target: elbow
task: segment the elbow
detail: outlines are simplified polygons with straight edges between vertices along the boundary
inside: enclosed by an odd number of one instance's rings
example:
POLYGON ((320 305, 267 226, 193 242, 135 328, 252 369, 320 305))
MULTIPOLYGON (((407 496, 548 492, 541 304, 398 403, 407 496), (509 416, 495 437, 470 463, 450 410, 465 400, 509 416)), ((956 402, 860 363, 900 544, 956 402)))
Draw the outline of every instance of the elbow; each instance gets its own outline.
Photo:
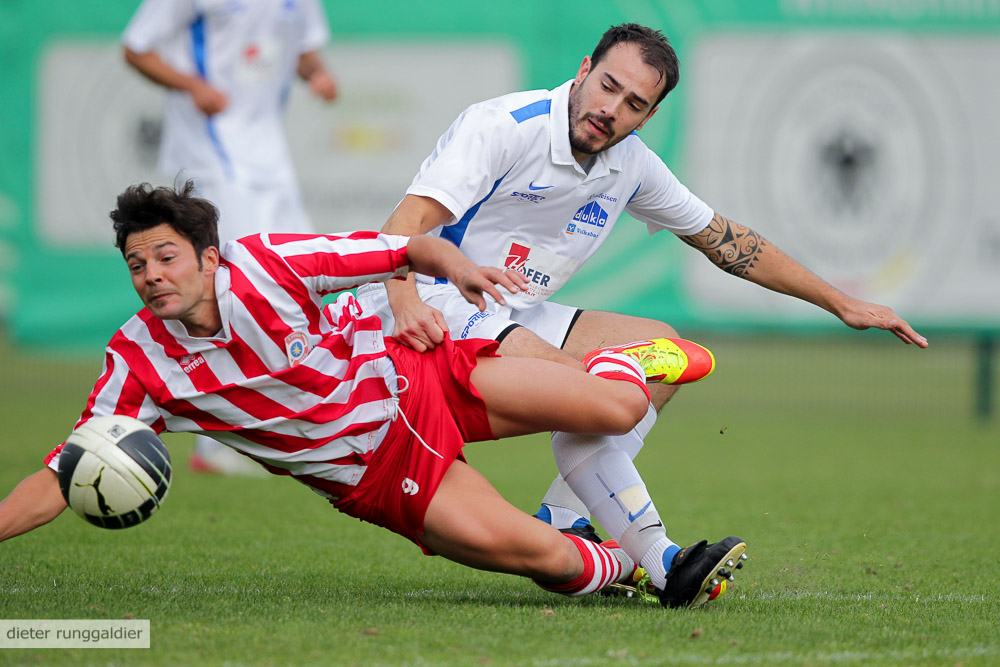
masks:
POLYGON ((126 63, 130 66, 134 68, 137 66, 137 62, 140 58, 140 54, 136 52, 127 46, 123 46, 123 58, 126 63))

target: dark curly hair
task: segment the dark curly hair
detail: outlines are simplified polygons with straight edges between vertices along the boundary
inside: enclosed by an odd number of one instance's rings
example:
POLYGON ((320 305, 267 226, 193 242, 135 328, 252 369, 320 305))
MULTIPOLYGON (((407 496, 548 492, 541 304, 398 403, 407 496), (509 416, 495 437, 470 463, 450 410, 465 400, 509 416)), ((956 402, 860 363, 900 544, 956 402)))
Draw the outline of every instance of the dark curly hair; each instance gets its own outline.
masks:
POLYGON ((680 64, 675 51, 661 31, 652 29, 635 23, 627 23, 610 27, 604 34, 591 55, 591 65, 596 66, 611 48, 622 43, 634 44, 639 48, 643 62, 657 70, 665 84, 663 90, 655 102, 654 107, 678 84, 680 64))
POLYGON ((124 255, 127 238, 133 233, 144 231, 165 223, 170 226, 193 245, 200 266, 203 251, 209 247, 219 247, 218 226, 219 213, 215 206, 207 200, 194 196, 195 186, 191 179, 178 189, 163 186, 155 188, 147 182, 128 187, 117 199, 117 207, 109 214, 115 230, 115 245, 124 255))

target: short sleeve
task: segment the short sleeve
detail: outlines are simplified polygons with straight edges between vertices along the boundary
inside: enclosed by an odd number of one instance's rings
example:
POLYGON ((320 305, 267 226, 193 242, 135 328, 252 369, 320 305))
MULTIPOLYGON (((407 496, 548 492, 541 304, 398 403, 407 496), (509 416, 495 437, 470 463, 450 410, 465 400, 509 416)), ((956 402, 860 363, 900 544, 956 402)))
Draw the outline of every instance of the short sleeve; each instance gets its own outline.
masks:
POLYGON ((524 150, 524 139, 518 131, 517 123, 507 110, 495 107, 473 106, 462 113, 440 139, 431 155, 425 160, 406 193, 433 198, 449 209, 455 218, 459 218, 468 210, 487 196, 498 182, 511 168, 524 150))
POLYGON ((644 147, 643 154, 639 157, 640 163, 641 181, 633 197, 626 206, 626 211, 635 218, 646 223, 650 234, 665 229, 679 235, 689 235, 698 233, 708 225, 715 213, 709 206, 690 191, 670 170, 654 152, 644 147))
POLYGON ((305 53, 320 49, 329 42, 330 36, 328 19, 324 9, 318 0, 306 0, 302 1, 304 29, 299 47, 299 53, 305 53))
POLYGON ((122 36, 123 45, 138 53, 147 53, 155 50, 193 22, 197 16, 198 9, 193 0, 145 0, 139 7, 128 24, 122 36))

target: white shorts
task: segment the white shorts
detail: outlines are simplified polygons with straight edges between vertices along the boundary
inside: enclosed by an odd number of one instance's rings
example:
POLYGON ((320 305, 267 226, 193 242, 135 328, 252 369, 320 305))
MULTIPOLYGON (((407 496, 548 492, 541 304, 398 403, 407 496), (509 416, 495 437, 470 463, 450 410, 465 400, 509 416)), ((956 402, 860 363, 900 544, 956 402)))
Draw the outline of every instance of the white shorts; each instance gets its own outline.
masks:
MULTIPOLYGON (((424 302, 442 313, 448 326, 453 340, 476 338, 500 340, 518 325, 524 326, 550 344, 561 349, 581 310, 577 308, 546 301, 524 310, 515 310, 501 306, 487 296, 487 309, 481 313, 475 305, 469 303, 452 284, 429 284, 417 282, 418 293, 424 302)), ((394 319, 389 305, 385 285, 378 283, 361 286, 357 292, 357 298, 366 316, 376 314, 381 320, 384 335, 393 335, 394 319)))
POLYGON ((219 235, 221 243, 257 233, 315 233, 302 203, 298 188, 295 184, 255 185, 235 182, 200 179, 196 177, 195 182, 198 195, 212 202, 220 210, 219 235))

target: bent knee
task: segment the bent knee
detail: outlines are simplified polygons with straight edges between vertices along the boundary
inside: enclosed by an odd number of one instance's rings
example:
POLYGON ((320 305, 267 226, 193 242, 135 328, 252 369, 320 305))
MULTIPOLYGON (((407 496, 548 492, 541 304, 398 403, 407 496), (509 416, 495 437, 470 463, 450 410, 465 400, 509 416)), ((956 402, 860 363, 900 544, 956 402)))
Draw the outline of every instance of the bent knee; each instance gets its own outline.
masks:
POLYGON ((632 392, 624 399, 616 402, 615 407, 614 423, 615 433, 619 433, 623 434, 630 431, 644 418, 647 413, 650 403, 644 396, 638 392, 632 392))
POLYGON ((603 435, 621 435, 629 432, 645 417, 650 403, 642 393, 630 388, 626 391, 619 391, 598 405, 592 405, 589 416, 594 420, 591 433, 603 435))

